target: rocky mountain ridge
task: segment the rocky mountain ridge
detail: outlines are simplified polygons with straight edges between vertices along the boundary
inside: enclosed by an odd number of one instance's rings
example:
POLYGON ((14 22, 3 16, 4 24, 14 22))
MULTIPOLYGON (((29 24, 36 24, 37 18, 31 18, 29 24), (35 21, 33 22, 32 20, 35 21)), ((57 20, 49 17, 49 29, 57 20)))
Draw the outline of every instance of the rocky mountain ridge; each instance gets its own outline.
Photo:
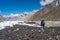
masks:
POLYGON ((60 17, 59 19, 60 15, 60 1, 59 0, 55 0, 55 1, 48 5, 45 6, 47 7, 45 7, 41 10, 40 10, 34 14, 30 19, 29 17, 29 21, 41 21, 39 20, 43 19, 47 21, 60 21, 60 17))

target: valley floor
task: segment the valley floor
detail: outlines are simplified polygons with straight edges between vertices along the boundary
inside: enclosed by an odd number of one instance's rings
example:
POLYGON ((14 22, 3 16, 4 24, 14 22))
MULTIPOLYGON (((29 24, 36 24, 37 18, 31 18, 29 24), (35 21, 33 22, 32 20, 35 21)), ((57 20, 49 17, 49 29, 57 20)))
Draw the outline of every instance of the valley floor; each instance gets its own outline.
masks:
POLYGON ((2 30, 0 30, 0 40, 60 40, 60 27, 48 27, 50 28, 47 27, 46 26, 44 30, 46 31, 42 32, 41 27, 35 27, 23 25, 14 25, 14 27, 6 28, 2 30))

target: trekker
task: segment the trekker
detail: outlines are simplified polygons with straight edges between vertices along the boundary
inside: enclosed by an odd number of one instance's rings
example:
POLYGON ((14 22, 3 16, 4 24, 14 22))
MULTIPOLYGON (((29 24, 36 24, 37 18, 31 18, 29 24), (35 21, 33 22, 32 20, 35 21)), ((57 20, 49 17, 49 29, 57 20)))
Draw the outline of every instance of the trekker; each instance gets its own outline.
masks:
POLYGON ((41 20, 42 31, 43 30, 44 31, 45 24, 45 20, 41 20))

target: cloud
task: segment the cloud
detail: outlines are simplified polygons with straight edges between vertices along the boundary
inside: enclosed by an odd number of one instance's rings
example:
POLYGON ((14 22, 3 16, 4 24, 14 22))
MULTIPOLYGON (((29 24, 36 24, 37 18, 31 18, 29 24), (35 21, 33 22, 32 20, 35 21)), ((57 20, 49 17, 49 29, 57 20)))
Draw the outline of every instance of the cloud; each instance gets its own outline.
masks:
POLYGON ((5 15, 2 17, 13 17, 21 15, 17 13, 16 14, 12 13, 9 15, 5 15))
POLYGON ((43 6, 47 5, 46 4, 46 2, 44 2, 43 0, 39 2, 41 3, 40 4, 43 6))
POLYGON ((8 15, 14 17, 15 16, 19 16, 21 14, 16 14, 10 13, 12 14, 8 15))
POLYGON ((33 14, 37 12, 39 10, 34 10, 29 12, 25 11, 24 14, 33 14))
POLYGON ((42 0, 40 2, 40 3, 43 7, 44 6, 49 4, 55 0, 44 0, 46 1, 42 0))
POLYGON ((35 13, 40 10, 33 10, 32 13, 35 13))

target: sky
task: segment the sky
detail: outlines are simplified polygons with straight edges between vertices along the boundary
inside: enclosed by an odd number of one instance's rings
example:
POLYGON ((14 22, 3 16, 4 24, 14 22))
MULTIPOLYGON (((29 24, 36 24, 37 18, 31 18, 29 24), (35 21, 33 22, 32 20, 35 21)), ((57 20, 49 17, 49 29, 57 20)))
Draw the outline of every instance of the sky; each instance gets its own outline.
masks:
POLYGON ((36 12, 36 10, 40 10, 42 8, 47 4, 50 4, 48 3, 54 1, 52 0, 0 0, 0 15, 5 15, 16 14, 20 14, 26 12, 31 12, 35 10, 36 12))

